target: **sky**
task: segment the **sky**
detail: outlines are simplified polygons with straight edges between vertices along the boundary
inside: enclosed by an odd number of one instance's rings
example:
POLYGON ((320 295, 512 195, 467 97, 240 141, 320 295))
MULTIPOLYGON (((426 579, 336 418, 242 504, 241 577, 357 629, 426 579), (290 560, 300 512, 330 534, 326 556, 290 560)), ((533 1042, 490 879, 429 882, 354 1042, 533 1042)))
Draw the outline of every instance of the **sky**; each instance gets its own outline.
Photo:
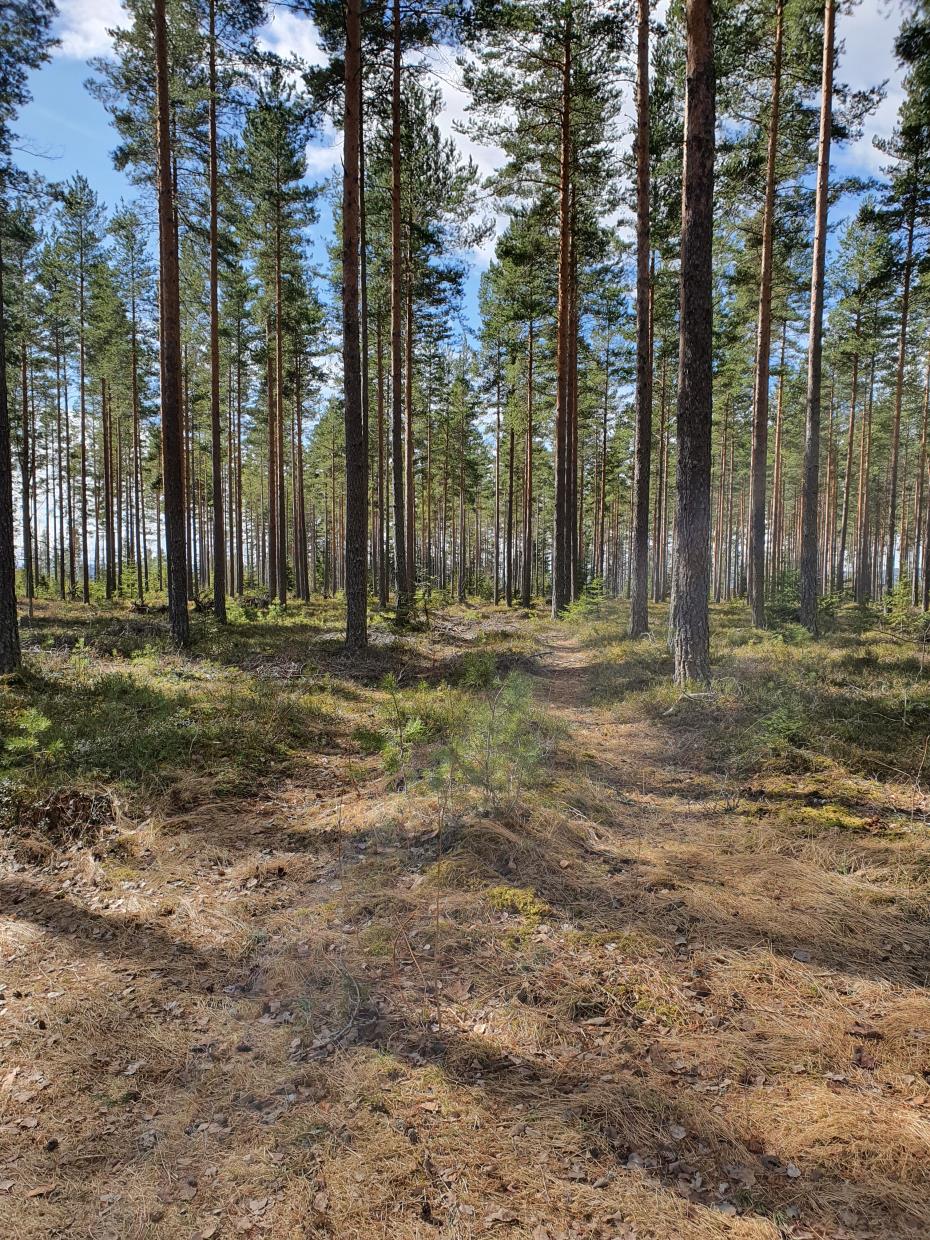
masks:
MULTIPOLYGON (((60 43, 51 62, 32 74, 33 99, 20 116, 18 130, 22 138, 21 165, 37 170, 51 180, 63 180, 81 170, 109 206, 137 194, 124 175, 113 169, 111 153, 116 141, 104 109, 84 88, 91 57, 107 55, 111 47, 107 30, 122 24, 120 0, 58 0, 59 12, 56 30, 60 43)), ((893 44, 900 20, 898 0, 862 0, 851 14, 840 14, 837 37, 841 42, 839 78, 860 89, 886 82, 886 96, 860 141, 834 151, 834 166, 839 172, 879 176, 883 160, 873 144, 873 136, 887 137, 892 131, 901 97, 900 71, 893 54, 893 44)), ((432 53, 432 66, 445 103, 440 125, 446 134, 454 134, 461 151, 474 159, 482 175, 493 171, 501 161, 500 151, 479 146, 454 129, 464 119, 467 98, 457 83, 459 74, 453 55, 441 48, 432 53)), ((279 8, 261 34, 265 44, 275 51, 297 54, 311 64, 323 61, 312 22, 288 10, 279 8)), ((308 177, 315 182, 327 179, 340 165, 339 135, 329 128, 310 142, 307 153, 308 177)), ((478 282, 493 253, 493 238, 473 254, 466 292, 466 316, 475 323, 478 282)), ((314 239, 314 258, 320 262, 332 217, 324 206, 314 239)), ((844 200, 831 212, 831 223, 840 222, 856 208, 854 202, 844 200)), ((660 0, 657 11, 660 17, 668 0, 660 0)))

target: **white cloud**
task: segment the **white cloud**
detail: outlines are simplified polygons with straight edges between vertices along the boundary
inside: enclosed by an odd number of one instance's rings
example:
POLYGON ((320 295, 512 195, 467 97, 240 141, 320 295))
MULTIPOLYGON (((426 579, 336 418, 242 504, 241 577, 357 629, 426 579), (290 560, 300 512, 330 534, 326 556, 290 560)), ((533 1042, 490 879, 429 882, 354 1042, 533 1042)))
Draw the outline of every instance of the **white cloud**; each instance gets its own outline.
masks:
POLYGON ((125 16, 120 0, 58 0, 59 15, 56 25, 56 33, 60 40, 58 54, 65 57, 82 60, 105 54, 110 50, 111 44, 107 31, 123 24, 125 16))
POLYGON ((839 78, 855 88, 864 89, 887 81, 886 96, 875 113, 867 119, 863 137, 838 153, 838 163, 846 171, 877 175, 888 160, 873 144, 873 136, 887 138, 892 133, 903 94, 901 69, 894 55, 894 42, 899 28, 900 9, 882 0, 867 0, 848 15, 840 14, 837 24, 837 37, 843 44, 838 73, 839 78))
POLYGON ((320 139, 308 143, 305 154, 307 173, 312 179, 326 178, 336 169, 342 166, 342 147, 341 136, 328 122, 320 139))
MULTIPOLYGON (((462 157, 473 159, 482 180, 499 170, 505 162, 504 152, 498 147, 480 144, 458 128, 467 122, 468 93, 462 84, 462 71, 451 48, 441 47, 431 48, 426 58, 441 94, 443 109, 436 123, 443 137, 452 137, 462 157)), ((487 268, 494 255, 496 242, 506 226, 506 216, 495 211, 489 201, 482 204, 485 213, 494 214, 495 230, 472 254, 480 267, 487 268)))
POLYGON ((265 47, 283 57, 295 55, 310 66, 323 66, 329 59, 321 47, 318 30, 310 18, 290 11, 276 9, 260 33, 259 40, 265 47))

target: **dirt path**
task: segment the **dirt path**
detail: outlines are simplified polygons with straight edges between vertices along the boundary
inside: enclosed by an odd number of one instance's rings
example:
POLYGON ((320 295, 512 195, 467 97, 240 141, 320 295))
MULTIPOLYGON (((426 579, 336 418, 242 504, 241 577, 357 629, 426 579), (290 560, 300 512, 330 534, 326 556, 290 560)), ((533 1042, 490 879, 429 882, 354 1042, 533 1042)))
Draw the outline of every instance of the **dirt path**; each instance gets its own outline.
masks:
MULTIPOLYGON (((927 1121, 918 1083, 929 1070, 930 1005, 913 967, 927 942, 876 882, 827 855, 772 814, 750 816, 652 720, 623 720, 601 694, 601 653, 562 628, 540 630, 527 660, 559 738, 525 807, 507 820, 452 806, 442 817, 429 785, 389 776, 347 740, 269 796, 193 805, 135 826, 126 857, 67 851, 41 865, 19 861, 2 878, 0 1149, 0 1233, 28 1237, 359 1237, 537 1240, 795 1240, 922 1235, 927 1121)), ((461 624, 434 654, 441 667, 477 647, 477 629, 461 624)))

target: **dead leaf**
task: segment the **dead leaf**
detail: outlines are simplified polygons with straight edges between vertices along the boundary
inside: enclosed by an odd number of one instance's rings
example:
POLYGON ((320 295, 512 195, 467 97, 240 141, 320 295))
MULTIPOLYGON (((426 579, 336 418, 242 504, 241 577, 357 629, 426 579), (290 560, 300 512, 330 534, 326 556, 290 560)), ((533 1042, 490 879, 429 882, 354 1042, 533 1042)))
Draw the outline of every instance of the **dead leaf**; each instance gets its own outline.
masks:
POLYGON ((745 1187, 752 1187, 756 1182, 756 1175, 750 1167, 742 1165, 726 1166, 726 1172, 730 1179, 745 1187))
POLYGON ((203 1226, 199 1234, 201 1240, 210 1240, 217 1235, 219 1228, 219 1221, 213 1220, 203 1226))
POLYGON ((847 1036, 854 1037, 864 1040, 882 1040, 884 1037, 883 1033, 875 1027, 866 1025, 857 1020, 846 1032, 847 1036))
POLYGON ((518 1222, 518 1215, 512 1210, 506 1208, 502 1208, 493 1212, 485 1217, 484 1221, 486 1225, 491 1226, 500 1223, 504 1224, 518 1222))
POLYGON ((56 1183, 50 1183, 37 1186, 29 1191, 25 1194, 27 1198, 31 1199, 50 1195, 56 1187, 56 1183))

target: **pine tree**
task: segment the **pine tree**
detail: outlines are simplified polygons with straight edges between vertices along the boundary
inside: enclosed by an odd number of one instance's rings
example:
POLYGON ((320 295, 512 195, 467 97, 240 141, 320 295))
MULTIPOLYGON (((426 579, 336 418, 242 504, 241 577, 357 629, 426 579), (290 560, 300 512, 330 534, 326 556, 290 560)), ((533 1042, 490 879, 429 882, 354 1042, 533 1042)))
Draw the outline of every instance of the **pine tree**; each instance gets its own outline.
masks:
POLYGON ((710 0, 686 0, 687 74, 681 244, 681 311, 678 410, 678 463, 672 596, 670 621, 676 683, 707 682, 710 676, 708 606, 712 391, 712 256, 715 126, 715 82, 713 28, 710 0))
POLYGON ((802 503, 801 562, 801 622, 815 635, 818 630, 818 550, 817 525, 819 486, 822 361, 822 336, 832 107, 836 0, 825 0, 824 15, 822 92, 811 288, 811 304, 809 324, 808 369, 802 503))

